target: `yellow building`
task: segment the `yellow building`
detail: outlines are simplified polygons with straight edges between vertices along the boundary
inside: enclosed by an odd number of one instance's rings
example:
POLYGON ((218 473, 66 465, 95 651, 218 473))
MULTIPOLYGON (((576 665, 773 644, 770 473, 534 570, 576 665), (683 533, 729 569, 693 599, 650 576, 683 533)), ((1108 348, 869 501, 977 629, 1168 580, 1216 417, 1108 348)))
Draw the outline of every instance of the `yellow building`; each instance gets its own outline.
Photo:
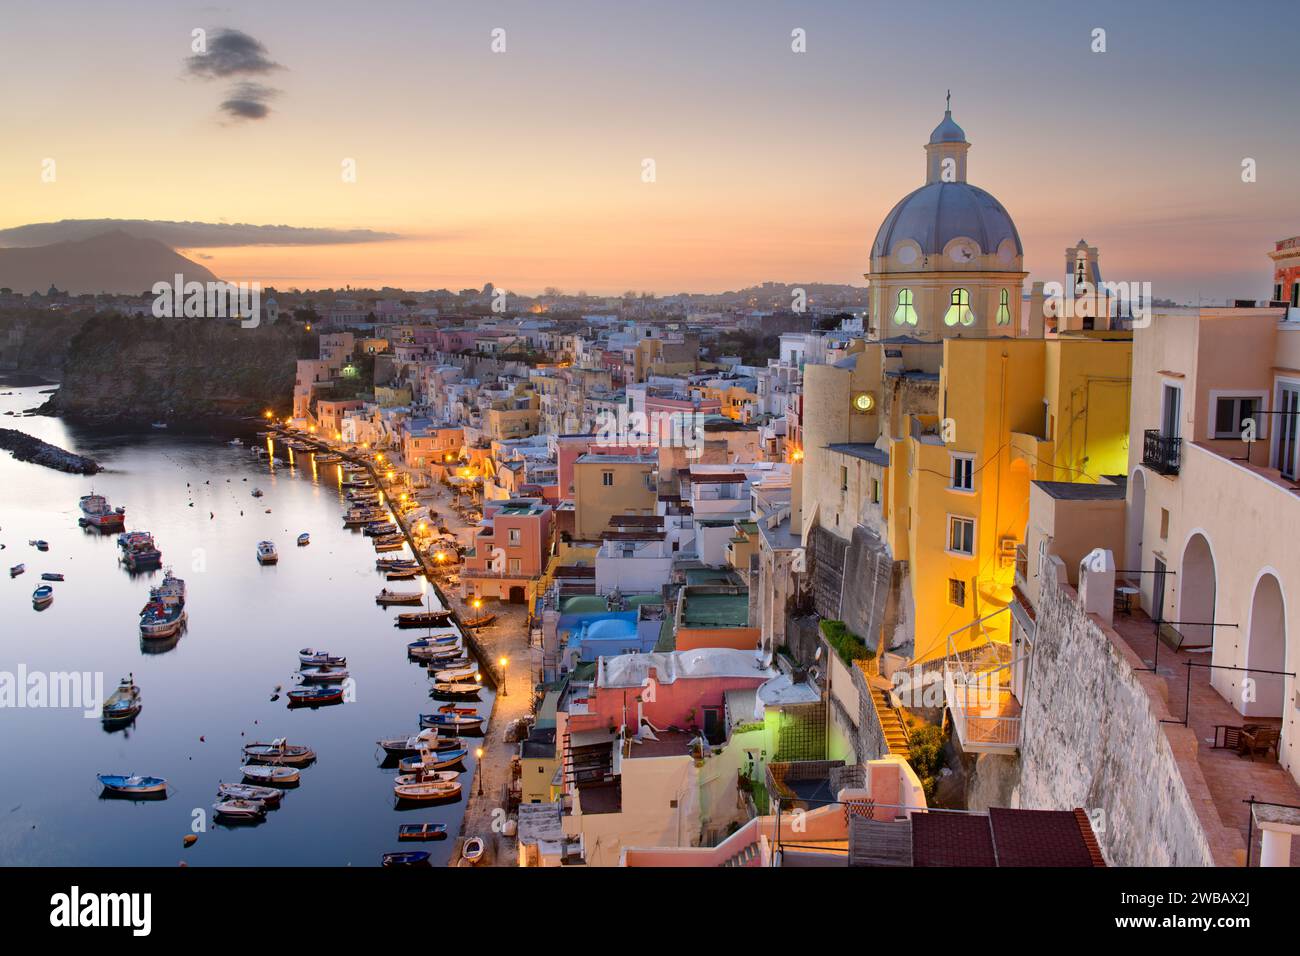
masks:
MULTIPOLYGON (((866 338, 835 364, 805 367, 802 463, 796 465, 795 485, 804 542, 816 553, 819 533, 850 543, 857 527, 873 532, 892 565, 890 612, 870 618, 881 633, 865 635, 911 660, 929 660, 971 645, 1009 638, 1011 593, 1017 549, 1024 541, 1032 480, 1091 482, 1127 471, 1131 333, 1109 330, 1110 320, 1057 322, 1058 331, 1045 331, 1042 293, 1022 302, 1023 252, 1014 221, 995 198, 965 181, 968 141, 947 112, 927 144, 927 183, 900 201, 882 223, 871 253, 871 327, 866 338)), ((845 577, 839 593, 852 595, 868 583, 845 577)), ((1096 277, 1095 250, 1082 243, 1096 277)))
POLYGON ((657 502, 656 478, 657 460, 655 456, 600 454, 587 454, 579 457, 574 465, 575 537, 580 540, 598 540, 608 528, 610 518, 615 515, 654 515, 657 502))

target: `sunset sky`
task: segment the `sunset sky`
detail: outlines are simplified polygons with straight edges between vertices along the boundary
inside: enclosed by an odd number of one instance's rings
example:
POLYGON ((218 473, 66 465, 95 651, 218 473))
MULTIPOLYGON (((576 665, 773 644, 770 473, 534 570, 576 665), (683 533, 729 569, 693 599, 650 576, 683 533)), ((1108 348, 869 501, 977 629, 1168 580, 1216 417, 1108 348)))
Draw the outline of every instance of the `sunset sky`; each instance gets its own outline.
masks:
POLYGON ((1156 294, 1189 300, 1268 295, 1272 241, 1300 233, 1294 14, 1286 3, 1064 3, 674 2, 267 2, 204 4, 88 1, 55 5, 11 0, 5 6, 0 109, 0 229, 62 219, 137 218, 378 230, 402 237, 370 244, 182 249, 224 278, 303 288, 393 285, 416 289, 494 284, 528 294, 548 285, 591 293, 721 291, 765 281, 862 283, 872 238, 893 203, 924 181, 924 142, 952 89, 954 117, 971 140, 969 179, 999 197, 1018 223, 1033 278, 1056 278, 1067 246, 1082 237, 1099 247, 1106 278, 1153 282, 1156 294), (277 67, 255 75, 206 76, 187 66, 193 28, 242 30, 277 67), (243 82, 270 88, 249 94, 270 109, 263 118, 240 118, 221 106, 243 82), (1241 162, 1256 159, 1258 182, 1242 183, 1241 162), (790 51, 794 28, 806 30, 807 53, 790 51), (505 29, 506 53, 491 52, 492 29, 505 29), (1107 31, 1105 54, 1089 49, 1097 26, 1107 31), (657 182, 641 181, 645 158, 655 160, 657 182), (42 183, 42 161, 53 158, 58 178, 42 183), (356 183, 343 182, 342 162, 356 160, 356 183))

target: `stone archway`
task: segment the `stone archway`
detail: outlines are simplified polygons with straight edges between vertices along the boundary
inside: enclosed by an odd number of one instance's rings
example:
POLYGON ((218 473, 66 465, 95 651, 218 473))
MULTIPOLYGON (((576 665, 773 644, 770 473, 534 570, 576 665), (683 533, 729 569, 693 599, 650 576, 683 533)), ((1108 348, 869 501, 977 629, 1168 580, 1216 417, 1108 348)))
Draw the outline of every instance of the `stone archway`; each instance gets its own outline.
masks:
MULTIPOLYGON (((1130 480, 1131 493, 1126 522, 1126 551, 1124 569, 1138 571, 1143 569, 1143 553, 1142 549, 1144 525, 1146 489, 1144 471, 1139 467, 1130 480)), ((1150 575, 1133 575, 1139 588, 1148 583, 1145 579, 1150 575)))
POLYGON ((1178 577, 1179 600, 1177 629, 1183 636, 1183 647, 1208 647, 1214 644, 1214 628, 1208 625, 1215 621, 1217 578, 1214 558, 1208 539, 1199 531, 1190 537, 1184 550, 1178 577))
MULTIPOLYGON (((1271 573, 1266 573, 1257 581, 1251 605, 1246 651, 1246 666, 1254 671, 1286 671, 1286 620, 1285 603, 1281 586, 1277 578, 1271 573)), ((1253 672, 1246 675, 1253 681, 1254 695, 1244 695, 1240 709, 1243 715, 1259 717, 1279 717, 1283 714, 1286 678, 1253 672), (1245 696, 1253 696, 1254 700, 1246 700, 1245 696)))

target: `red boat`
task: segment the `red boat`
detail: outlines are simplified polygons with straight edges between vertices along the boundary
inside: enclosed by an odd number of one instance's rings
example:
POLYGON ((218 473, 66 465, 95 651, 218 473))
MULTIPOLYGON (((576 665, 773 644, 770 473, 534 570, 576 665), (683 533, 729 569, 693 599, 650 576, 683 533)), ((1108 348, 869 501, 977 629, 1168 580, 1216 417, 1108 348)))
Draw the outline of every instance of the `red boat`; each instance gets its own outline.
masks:
POLYGON ((92 494, 80 497, 79 503, 83 516, 80 523, 101 530, 123 530, 125 521, 125 509, 121 507, 112 509, 104 495, 92 494))

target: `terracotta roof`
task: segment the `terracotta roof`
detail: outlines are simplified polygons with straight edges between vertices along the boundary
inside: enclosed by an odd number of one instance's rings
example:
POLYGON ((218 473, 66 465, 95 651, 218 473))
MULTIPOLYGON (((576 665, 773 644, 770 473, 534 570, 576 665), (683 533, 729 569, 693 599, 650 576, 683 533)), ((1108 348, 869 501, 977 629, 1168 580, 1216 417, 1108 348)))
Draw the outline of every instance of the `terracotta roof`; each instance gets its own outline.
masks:
POLYGON ((998 865, 998 858, 995 852, 989 818, 982 815, 970 815, 946 813, 923 813, 911 815, 913 865, 918 867, 943 866, 989 867, 998 865))
POLYGON ((998 866, 1015 866, 1088 867, 1096 864, 1080 830, 1085 827, 1090 836, 1092 832, 1085 813, 1082 820, 1076 816, 1084 811, 1063 811, 990 808, 989 819, 996 848, 998 866))

